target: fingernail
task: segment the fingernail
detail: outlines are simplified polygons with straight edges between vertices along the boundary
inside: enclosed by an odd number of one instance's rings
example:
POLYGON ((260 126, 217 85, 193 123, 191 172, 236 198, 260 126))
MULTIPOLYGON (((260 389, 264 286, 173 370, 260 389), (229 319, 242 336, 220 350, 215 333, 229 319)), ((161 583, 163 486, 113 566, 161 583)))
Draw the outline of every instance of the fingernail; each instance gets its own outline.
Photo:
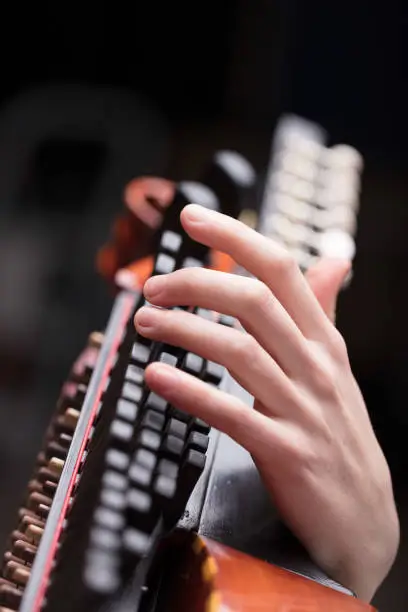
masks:
POLYGON ((202 206, 198 204, 188 204, 183 210, 183 214, 190 222, 198 223, 208 218, 208 214, 211 212, 207 208, 202 206))
POLYGON ((174 385, 174 382, 179 378, 179 374, 176 368, 172 366, 166 365, 159 362, 155 362, 150 365, 149 370, 150 370, 149 375, 154 378, 154 383, 160 385, 160 387, 169 385, 174 385))
POLYGON ((157 297, 162 291, 166 280, 165 276, 161 276, 150 277, 146 282, 143 289, 144 296, 149 300, 157 297))
POLYGON ((134 319, 134 323, 137 329, 143 329, 145 330, 150 327, 154 326, 155 319, 157 312, 154 308, 148 307, 142 307, 136 312, 134 319))

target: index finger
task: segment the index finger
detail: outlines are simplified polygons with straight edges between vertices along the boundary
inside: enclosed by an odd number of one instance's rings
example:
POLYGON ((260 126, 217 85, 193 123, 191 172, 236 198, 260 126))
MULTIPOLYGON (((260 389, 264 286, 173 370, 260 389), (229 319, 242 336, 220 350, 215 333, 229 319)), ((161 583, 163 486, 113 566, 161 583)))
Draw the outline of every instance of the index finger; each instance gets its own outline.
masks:
POLYGON ((191 203, 182 210, 181 219, 185 231, 195 240, 211 248, 223 251, 235 260, 241 266, 267 285, 289 314, 306 337, 312 340, 325 341, 332 326, 314 295, 296 262, 284 248, 233 218, 191 203))

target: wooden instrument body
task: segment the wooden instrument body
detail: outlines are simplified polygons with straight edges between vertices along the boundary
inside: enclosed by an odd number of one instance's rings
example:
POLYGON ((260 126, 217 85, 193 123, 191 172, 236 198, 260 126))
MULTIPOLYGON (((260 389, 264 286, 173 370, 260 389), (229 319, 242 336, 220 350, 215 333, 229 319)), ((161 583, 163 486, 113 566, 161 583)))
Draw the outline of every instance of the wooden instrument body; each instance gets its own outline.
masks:
POLYGON ((177 547, 177 537, 168 552, 168 562, 163 564, 166 572, 166 576, 155 612, 329 612, 376 612, 372 606, 302 576, 250 556, 207 538, 192 534, 187 538, 182 536, 177 547))

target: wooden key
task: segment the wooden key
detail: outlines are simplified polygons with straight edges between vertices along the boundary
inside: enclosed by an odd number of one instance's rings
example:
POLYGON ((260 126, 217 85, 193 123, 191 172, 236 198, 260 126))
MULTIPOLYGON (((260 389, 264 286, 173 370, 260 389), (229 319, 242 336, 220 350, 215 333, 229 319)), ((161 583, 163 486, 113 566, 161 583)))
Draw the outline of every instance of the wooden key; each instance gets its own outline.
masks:
POLYGON ((30 510, 36 510, 39 504, 44 504, 50 506, 51 506, 52 500, 51 498, 46 496, 46 495, 35 492, 29 496, 28 502, 28 506, 30 510))
MULTIPOLYGON (((52 498, 54 495, 57 488, 57 483, 53 481, 49 480, 48 480, 44 482, 43 487, 44 495, 45 493, 48 497, 49 498, 53 499, 52 498)), ((44 502, 44 505, 49 506, 49 504, 44 502)))
POLYGON ((37 550, 37 548, 26 541, 22 540, 18 540, 14 542, 12 550, 15 556, 20 557, 24 561, 29 564, 33 563, 37 550))
POLYGON ((56 457, 52 457, 48 464, 48 469, 59 478, 63 470, 65 462, 62 460, 56 457))
POLYGON ((48 516, 50 509, 50 507, 43 504, 40 504, 37 509, 38 514, 42 519, 46 519, 48 516))
POLYGON ((20 567, 22 565, 20 561, 9 560, 5 565, 4 574, 6 578, 13 582, 14 582, 13 574, 16 568, 20 567))
POLYGON ((27 541, 27 537, 26 534, 18 530, 14 530, 12 533, 10 538, 12 546, 10 547, 12 547, 14 542, 18 540, 22 540, 27 541))
POLYGON ((31 516, 36 517, 36 513, 35 512, 24 507, 21 507, 18 512, 18 516, 20 520, 24 518, 26 516, 31 516))
POLYGON ((43 529, 36 525, 31 524, 27 527, 26 532, 27 537, 30 542, 35 544, 38 545, 40 541, 44 531, 43 529))
POLYGON ((22 564, 21 563, 21 559, 13 554, 11 551, 7 551, 4 555, 4 564, 6 564, 11 561, 22 564))
POLYGON ((22 592, 14 586, 16 585, 9 586, 9 584, 2 584, 0 587, 0 603, 7 606, 11 606, 14 610, 18 609, 21 603, 22 597, 22 592))
POLYGON ((18 585, 25 586, 27 583, 29 579, 30 575, 30 571, 25 567, 20 566, 15 569, 13 573, 13 579, 18 585))
POLYGON ((41 493, 42 491, 42 487, 40 482, 37 481, 39 480, 33 479, 29 481, 28 485, 28 489, 29 493, 33 492, 37 492, 41 493))
POLYGON ((88 341, 89 345, 94 347, 99 349, 102 345, 104 341, 105 336, 102 332, 94 331, 89 336, 88 341))
POLYGON ((27 526, 31 524, 36 525, 42 528, 43 528, 45 524, 44 521, 37 516, 35 517, 28 515, 24 517, 23 517, 21 521, 19 526, 21 531, 25 532, 27 528, 27 526))
POLYGON ((44 483, 48 481, 54 482, 57 486, 60 476, 60 474, 55 472, 54 470, 49 469, 49 467, 42 467, 38 472, 38 478, 40 482, 44 483))
POLYGON ((81 413, 77 410, 73 408, 68 408, 64 414, 65 422, 69 428, 73 431, 75 430, 80 414, 81 413))

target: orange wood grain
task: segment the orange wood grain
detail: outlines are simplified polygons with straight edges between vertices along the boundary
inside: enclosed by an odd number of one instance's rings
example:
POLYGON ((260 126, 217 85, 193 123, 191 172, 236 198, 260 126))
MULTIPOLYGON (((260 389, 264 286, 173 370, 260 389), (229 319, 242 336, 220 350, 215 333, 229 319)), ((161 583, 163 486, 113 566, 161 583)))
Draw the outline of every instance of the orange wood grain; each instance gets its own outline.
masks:
POLYGON ((205 546, 210 559, 212 559, 215 572, 213 579, 214 591, 220 595, 214 598, 214 606, 209 608, 208 612, 259 612, 264 610, 270 612, 374 612, 374 608, 368 604, 290 572, 256 559, 212 541, 204 539, 205 546))
POLYGON ((303 577, 260 560, 203 537, 194 536, 190 549, 186 551, 184 564, 179 574, 180 578, 178 593, 174 593, 174 598, 169 606, 169 612, 375 612, 374 608, 369 604, 303 577))

